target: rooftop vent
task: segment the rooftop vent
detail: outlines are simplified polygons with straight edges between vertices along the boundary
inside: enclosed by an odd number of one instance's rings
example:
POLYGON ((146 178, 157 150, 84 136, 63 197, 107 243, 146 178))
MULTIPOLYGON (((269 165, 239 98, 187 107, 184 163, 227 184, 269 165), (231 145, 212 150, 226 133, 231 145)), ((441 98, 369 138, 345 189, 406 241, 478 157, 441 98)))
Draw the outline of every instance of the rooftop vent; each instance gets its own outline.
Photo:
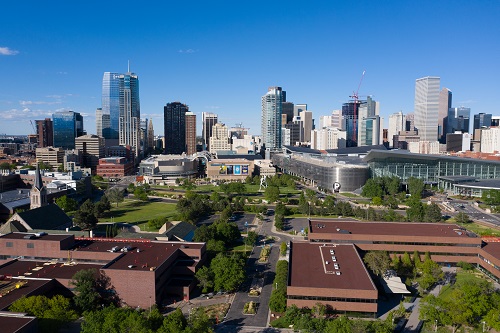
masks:
POLYGON ((134 265, 128 265, 128 268, 131 269, 135 267, 134 265))
POLYGON ((341 272, 340 271, 336 271, 335 274, 339 276, 340 274, 341 276, 341 272))
POLYGON ((324 263, 327 265, 330 263, 327 261, 324 263))
POLYGON ((33 239, 38 238, 33 234, 29 234, 27 235, 26 235, 22 238, 25 239, 33 239))

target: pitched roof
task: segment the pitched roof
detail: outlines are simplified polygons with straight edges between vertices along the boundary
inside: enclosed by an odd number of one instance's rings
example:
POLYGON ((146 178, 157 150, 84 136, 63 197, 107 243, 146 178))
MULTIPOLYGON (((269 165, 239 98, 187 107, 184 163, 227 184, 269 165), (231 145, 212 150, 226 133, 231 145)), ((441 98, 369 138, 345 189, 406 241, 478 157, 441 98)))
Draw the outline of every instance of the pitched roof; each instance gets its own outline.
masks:
POLYGON ((43 185, 43 183, 39 167, 39 164, 37 163, 35 174, 35 176, 33 188, 35 188, 39 190, 39 191, 42 189, 43 185))
POLYGON ((24 225, 21 222, 13 220, 15 221, 10 221, 4 224, 0 227, 0 235, 3 235, 8 234, 12 232, 26 232, 28 231, 24 225))
POLYGON ((39 208, 29 210, 17 214, 21 219, 33 229, 49 230, 54 229, 59 229, 64 227, 69 224, 73 224, 71 218, 58 206, 54 204, 48 204, 50 205, 43 206, 39 208))
POLYGON ((180 240, 187 241, 192 241, 196 227, 190 223, 181 221, 177 223, 167 230, 164 234, 170 240, 172 240, 176 238, 180 240))

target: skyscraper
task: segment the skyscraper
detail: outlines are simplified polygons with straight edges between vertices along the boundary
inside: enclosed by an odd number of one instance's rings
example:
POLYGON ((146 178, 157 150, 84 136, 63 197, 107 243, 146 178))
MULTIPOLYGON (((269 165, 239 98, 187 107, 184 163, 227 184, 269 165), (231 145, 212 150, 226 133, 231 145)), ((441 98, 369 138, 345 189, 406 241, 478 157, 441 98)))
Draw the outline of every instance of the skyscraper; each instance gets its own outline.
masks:
POLYGON ((470 108, 460 107, 456 108, 451 108, 448 110, 447 125, 446 133, 454 133, 455 131, 459 131, 463 133, 469 132, 470 112, 470 108))
POLYGON ((212 113, 208 112, 202 112, 202 134, 205 146, 205 150, 209 151, 210 147, 210 138, 212 135, 212 131, 213 125, 214 125, 218 122, 218 118, 217 114, 212 113))
POLYGON ((186 128, 185 132, 186 144, 186 153, 187 155, 191 155, 196 153, 196 115, 192 112, 186 112, 185 115, 185 123, 186 128))
POLYGON ((46 118, 43 120, 36 120, 36 126, 38 142, 38 147, 42 148, 45 147, 53 146, 54 145, 53 134, 53 122, 50 118, 46 118))
POLYGON ((154 141, 154 131, 152 119, 150 117, 147 130, 148 146, 150 150, 154 149, 155 145, 154 141))
POLYGON ((145 156, 149 150, 148 141, 149 143, 148 136, 148 118, 146 118, 140 120, 140 142, 141 150, 145 156))
POLYGON ((109 115, 110 122, 109 125, 109 129, 103 128, 102 132, 104 137, 107 139, 112 139, 119 140, 119 129, 120 107, 120 95, 119 80, 120 74, 111 72, 105 72, 103 76, 102 85, 102 99, 101 103, 103 115, 109 115))
POLYGON ((262 105, 261 124, 261 128, 263 139, 263 143, 266 149, 274 150, 281 148, 281 126, 282 104, 283 98, 282 94, 283 92, 281 87, 269 87, 267 93, 261 98, 262 105))
POLYGON ((188 106, 179 102, 166 103, 168 104, 164 107, 164 120, 165 142, 165 148, 164 150, 165 154, 181 154, 186 152, 186 119, 185 115, 189 110, 188 106))
POLYGON ((346 147, 357 147, 358 133, 359 112, 361 101, 351 101, 342 105, 342 116, 344 128, 346 132, 346 147))
POLYGON ((302 121, 303 127, 304 137, 304 141, 307 142, 311 142, 311 132, 313 129, 313 123, 312 112, 310 111, 301 111, 299 115, 302 121))
POLYGON ((285 124, 290 122, 293 120, 294 114, 294 103, 285 101, 285 102, 282 103, 282 115, 284 115, 286 116, 286 120, 285 124))
POLYGON ((96 111, 96 134, 101 137, 105 138, 109 138, 111 135, 110 114, 107 114, 103 113, 102 108, 97 108, 96 111))
POLYGON ((54 147, 59 147, 65 149, 75 149, 75 138, 84 134, 83 129, 83 117, 78 113, 71 111, 63 111, 61 112, 57 112, 53 114, 53 131, 54 147))
POLYGON ((438 126, 439 100, 440 77, 429 77, 420 78, 416 80, 415 91, 415 98, 414 102, 415 108, 415 126, 418 130, 418 132, 422 141, 436 141, 438 138, 438 126))
MULTIPOLYGON (((139 89, 139 82, 138 77, 135 73, 128 72, 128 73, 119 75, 119 145, 124 146, 131 146, 135 151, 135 156, 139 156, 140 152, 140 112, 139 89)), ((111 124, 113 121, 112 116, 111 118, 111 124)))
POLYGON ((438 138, 441 143, 446 143, 446 134, 449 133, 446 128, 447 124, 448 111, 452 106, 452 92, 447 88, 443 88, 439 94, 439 100, 438 123, 438 138))
POLYGON ((393 142, 394 136, 399 134, 400 131, 405 131, 406 119, 405 115, 400 111, 398 112, 393 114, 389 116, 388 137, 389 146, 393 148, 393 142))
POLYGON ((490 127, 492 122, 492 114, 480 113, 479 114, 475 114, 474 117, 473 130, 479 129, 483 127, 490 127))

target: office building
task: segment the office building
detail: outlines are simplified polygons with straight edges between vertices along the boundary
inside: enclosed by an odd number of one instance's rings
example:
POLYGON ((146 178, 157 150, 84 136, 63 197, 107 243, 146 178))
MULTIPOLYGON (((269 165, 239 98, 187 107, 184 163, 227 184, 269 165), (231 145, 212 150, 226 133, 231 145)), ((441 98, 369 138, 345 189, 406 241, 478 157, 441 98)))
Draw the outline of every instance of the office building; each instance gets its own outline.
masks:
POLYGON ((390 147, 394 147, 393 143, 394 137, 394 136, 399 134, 400 131, 405 131, 406 123, 406 118, 402 111, 393 114, 389 116, 388 136, 388 140, 390 147))
POLYGON ((185 115, 189 110, 188 106, 179 102, 173 102, 167 104, 164 108, 164 119, 165 141, 165 154, 182 154, 186 152, 186 117, 185 115))
POLYGON ((299 146, 303 143, 305 142, 304 131, 304 127, 303 122, 300 116, 295 116, 292 122, 287 124, 283 127, 287 130, 287 134, 286 135, 290 145, 295 146, 299 146))
POLYGON ((52 146, 54 145, 53 138, 53 122, 50 118, 46 118, 43 120, 36 120, 36 129, 37 133, 38 147, 42 148, 52 146))
POLYGON ((365 118, 361 118, 359 122, 359 127, 357 145, 360 146, 365 146, 378 145, 382 143, 382 132, 381 128, 382 128, 383 119, 377 115, 373 115, 375 116, 370 116, 365 118))
POLYGON ((452 106, 452 92, 447 88, 443 88, 439 94, 439 100, 438 123, 438 140, 442 143, 446 143, 446 134, 449 133, 447 129, 447 123, 448 111, 452 106))
POLYGON ((261 131, 263 138, 263 143, 266 149, 272 150, 281 149, 281 119, 282 111, 283 91, 281 87, 270 87, 267 92, 262 98, 261 131))
POLYGON ((96 119, 96 135, 105 138, 109 138, 109 140, 114 140, 110 138, 111 136, 111 129, 110 114, 107 114, 103 112, 102 108, 97 108, 95 113, 96 119))
POLYGON ((481 152, 485 153, 489 153, 500 152, 500 127, 491 127, 489 128, 483 128, 481 131, 480 142, 481 142, 480 146, 481 152))
POLYGON ((415 110, 415 126, 418 130, 420 136, 423 141, 436 141, 438 138, 438 127, 439 99, 440 77, 424 77, 416 80, 415 89, 414 112, 415 110))
POLYGON ((459 107, 457 108, 449 108, 448 112, 446 133, 454 133, 457 131, 463 132, 461 133, 469 132, 470 112, 470 108, 459 107))
POLYGON ((83 117, 79 113, 71 111, 63 111, 61 112, 57 112, 53 114, 53 132, 54 146, 59 147, 65 149, 75 149, 75 138, 84 134, 83 127, 83 117))
POLYGON ((304 134, 304 138, 303 141, 306 142, 310 142, 311 140, 311 132, 314 128, 313 120, 311 111, 301 111, 299 114, 302 121, 303 130, 304 134))
POLYGON ((294 111, 293 116, 295 117, 300 115, 300 112, 305 111, 307 111, 307 104, 295 104, 294 107, 294 111))
POLYGON ((135 153, 135 156, 139 156, 140 152, 140 111, 139 88, 139 83, 138 76, 130 72, 118 76, 119 84, 119 145, 126 146, 131 146, 135 153))
POLYGON ((145 155, 149 152, 149 148, 148 143, 149 142, 148 135, 148 118, 146 118, 140 120, 140 148, 143 155, 145 155))
POLYGON ((228 128, 225 124, 221 123, 216 123, 212 129, 212 135, 210 138, 210 153, 216 153, 219 151, 227 151, 231 150, 231 144, 229 136, 229 132, 228 128))
POLYGON ((343 129, 345 129, 347 135, 347 139, 346 146, 349 147, 357 147, 358 133, 359 109, 361 105, 361 101, 351 101, 342 105, 342 109, 343 129))
POLYGON ((214 125, 218 122, 218 118, 217 114, 212 113, 208 112, 202 112, 202 134, 205 146, 205 150, 209 151, 210 147, 209 146, 210 137, 212 136, 212 129, 214 125))
POLYGON ((316 130, 312 130, 315 140, 311 140, 311 149, 322 150, 332 149, 345 148, 346 146, 346 132, 334 127, 327 127, 316 130))
POLYGON ((405 129, 403 130, 408 131, 415 131, 415 114, 413 113, 408 113, 406 116, 405 129))
POLYGON ((82 161, 83 167, 90 168, 94 171, 99 163, 99 159, 105 157, 105 138, 95 135, 85 135, 79 137, 75 139, 75 148, 81 151, 82 157, 82 161))
POLYGON ((286 124, 292 121, 294 116, 294 103, 285 101, 283 101, 282 106, 282 115, 284 118, 284 123, 282 123, 282 125, 286 124))
POLYGON ((120 73, 106 72, 103 74, 102 87, 102 98, 101 103, 103 115, 109 115, 109 128, 103 127, 103 131, 102 136, 106 139, 110 139, 119 140, 119 130, 120 108, 120 79, 119 81, 120 73))
POLYGON ((147 131, 148 146, 150 150, 153 150, 155 148, 155 144, 154 131, 152 119, 149 119, 149 121, 147 131))
POLYGON ((500 126, 500 116, 492 116, 491 119, 491 125, 492 127, 496 127, 500 126))
POLYGON ((463 133, 459 131, 460 132, 453 133, 449 133, 447 134, 446 143, 446 151, 449 152, 454 152, 467 151, 471 149, 471 145, 472 135, 468 133, 463 133))
POLYGON ((64 149, 59 147, 53 148, 55 147, 46 147, 42 148, 37 148, 36 151, 36 156, 37 162, 42 162, 46 164, 48 164, 54 168, 56 168, 63 164, 64 153, 64 149))
POLYGON ((473 126, 474 140, 480 139, 475 137, 475 130, 483 128, 488 128, 491 126, 492 120, 492 114, 480 113, 474 115, 473 126))
POLYGON ((196 153, 196 115, 192 112, 186 112, 185 115, 185 129, 186 149, 186 153, 187 155, 191 155, 196 153))

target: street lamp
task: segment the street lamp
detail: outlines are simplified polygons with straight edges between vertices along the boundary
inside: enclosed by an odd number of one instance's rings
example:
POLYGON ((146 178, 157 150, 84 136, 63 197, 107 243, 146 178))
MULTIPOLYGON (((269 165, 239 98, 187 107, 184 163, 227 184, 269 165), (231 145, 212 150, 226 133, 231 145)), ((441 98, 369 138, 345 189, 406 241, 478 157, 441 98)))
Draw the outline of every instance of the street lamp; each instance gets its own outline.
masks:
POLYGON ((483 327, 482 333, 483 332, 485 332, 485 321, 482 321, 483 327))
POLYGON ((437 325, 438 321, 436 318, 435 323, 435 332, 437 332, 437 325))

